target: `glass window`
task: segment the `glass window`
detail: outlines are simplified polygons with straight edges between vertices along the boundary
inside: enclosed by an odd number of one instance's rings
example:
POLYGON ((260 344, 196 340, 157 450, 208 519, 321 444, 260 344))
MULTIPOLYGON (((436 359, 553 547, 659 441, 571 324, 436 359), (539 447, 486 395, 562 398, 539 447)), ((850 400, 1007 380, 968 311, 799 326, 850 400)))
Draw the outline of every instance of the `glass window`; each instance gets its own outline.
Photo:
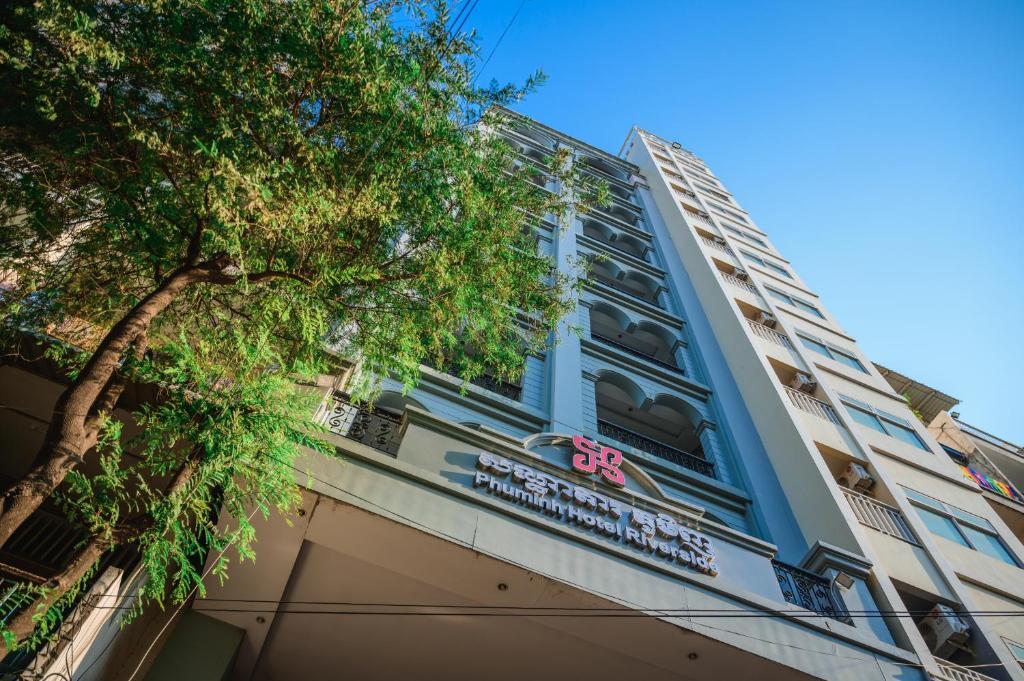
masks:
POLYGON ((966 525, 961 524, 960 529, 967 537, 975 549, 980 552, 1003 561, 1003 562, 1017 567, 1017 562, 997 536, 987 533, 966 525))
POLYGON ((792 278, 792 275, 783 267, 770 261, 766 261, 765 263, 767 267, 787 278, 792 278))
POLYGON ((993 525, 984 518, 955 507, 947 505, 946 510, 958 519, 974 525, 983 530, 987 530, 991 533, 997 532, 993 525))
POLYGON ((864 373, 867 373, 865 368, 857 358, 840 351, 833 349, 832 352, 832 358, 837 361, 847 366, 864 373))
POLYGON ((904 488, 905 494, 911 499, 920 503, 941 511, 945 511, 945 507, 942 503, 935 499, 926 495, 920 493, 908 488, 904 488))
POLYGON ((882 425, 881 421, 875 415, 852 406, 846 405, 848 412, 855 421, 879 432, 886 434, 886 431, 882 425))
POLYGON ((960 532, 956 523, 950 518, 946 516, 924 508, 916 507, 916 510, 924 523, 930 531, 949 540, 968 548, 972 548, 960 532))
POLYGON ((917 434, 912 428, 886 422, 885 424, 887 433, 891 436, 908 443, 918 448, 928 451, 928 448, 917 434))
POLYGON ((765 288, 771 296, 784 303, 791 305, 793 305, 793 299, 787 295, 776 290, 768 287, 765 288))
POLYGON ((804 346, 818 353, 830 358, 832 357, 828 347, 822 343, 800 335, 798 337, 804 346))
POLYGON ((765 261, 759 257, 746 251, 741 251, 744 257, 753 262, 762 266, 765 266, 765 261))
POLYGON ((1003 641, 1016 659, 1024 665, 1024 645, 1008 639, 1003 638, 1003 641))
POLYGON ((812 305, 798 299, 794 299, 796 307, 802 310, 810 313, 820 318, 824 318, 824 316, 819 309, 812 305))

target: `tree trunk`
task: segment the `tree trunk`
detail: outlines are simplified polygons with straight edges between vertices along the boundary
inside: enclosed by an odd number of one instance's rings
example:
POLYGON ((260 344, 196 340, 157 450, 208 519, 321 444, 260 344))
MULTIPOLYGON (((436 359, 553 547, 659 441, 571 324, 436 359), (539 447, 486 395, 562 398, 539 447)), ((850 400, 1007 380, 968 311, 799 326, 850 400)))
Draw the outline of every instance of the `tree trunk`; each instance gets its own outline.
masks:
POLYGON ((77 378, 61 395, 55 405, 44 442, 36 456, 32 469, 0 498, 0 546, 4 545, 14 532, 53 492, 71 470, 81 463, 87 451, 94 445, 99 426, 99 409, 111 412, 122 387, 118 387, 115 375, 126 352, 135 342, 146 334, 154 318, 170 305, 185 288, 194 283, 208 281, 227 283, 223 270, 231 264, 227 256, 221 255, 207 262, 178 268, 122 318, 106 335, 77 378))

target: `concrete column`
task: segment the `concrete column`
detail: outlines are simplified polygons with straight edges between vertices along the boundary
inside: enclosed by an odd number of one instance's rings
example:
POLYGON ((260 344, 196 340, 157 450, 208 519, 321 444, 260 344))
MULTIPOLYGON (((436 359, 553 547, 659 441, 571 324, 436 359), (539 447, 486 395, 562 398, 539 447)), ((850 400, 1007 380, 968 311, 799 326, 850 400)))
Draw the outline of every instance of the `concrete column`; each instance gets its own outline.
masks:
MULTIPOLYGON (((581 381, 582 371, 580 338, 572 331, 581 324, 579 305, 560 322, 558 330, 560 341, 549 353, 548 372, 548 393, 550 409, 549 430, 553 432, 574 433, 582 431, 584 422, 581 395, 581 381)), ((573 214, 567 216, 555 236, 553 247, 558 271, 569 274, 572 270, 572 262, 577 254, 576 237, 577 217, 573 214)))

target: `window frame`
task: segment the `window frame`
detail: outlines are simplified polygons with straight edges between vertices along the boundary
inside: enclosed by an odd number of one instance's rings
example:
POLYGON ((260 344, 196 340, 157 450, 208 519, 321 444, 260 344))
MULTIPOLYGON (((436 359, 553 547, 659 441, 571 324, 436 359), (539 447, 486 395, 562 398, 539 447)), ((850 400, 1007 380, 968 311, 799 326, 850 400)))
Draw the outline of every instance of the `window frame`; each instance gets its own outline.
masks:
POLYGON ((758 237, 755 236, 744 231, 738 227, 723 222, 724 229, 743 239, 767 249, 768 247, 767 243, 758 237))
POLYGON ((1014 659, 1024 668, 1024 644, 1018 642, 1005 636, 1000 637, 1006 646, 1010 651, 1014 659))
POLYGON ((857 356, 852 352, 834 345, 825 340, 808 333, 801 330, 797 330, 796 334, 804 346, 834 361, 850 368, 866 374, 868 373, 867 369, 857 356), (821 352, 807 344, 809 342, 825 347, 826 352, 821 352), (854 366, 836 357, 836 355, 846 358, 855 362, 857 366, 854 366))
POLYGON ((839 394, 840 401, 847 410, 857 410, 871 415, 878 421, 882 428, 879 432, 929 453, 933 453, 931 449, 914 427, 911 422, 903 418, 884 411, 850 396, 839 394), (912 434, 917 445, 900 436, 890 432, 890 428, 896 428, 903 432, 912 434))
MULTIPOLYGON (((965 547, 999 561, 1021 569, 1024 565, 1021 560, 1003 540, 998 531, 987 519, 946 503, 916 490, 901 485, 907 500, 922 519, 922 523, 927 525, 920 513, 921 509, 946 519, 954 525, 961 539, 959 543, 965 547), (964 530, 964 528, 986 536, 994 540, 1002 549, 1009 561, 979 549, 964 530)), ((933 531, 928 527, 930 532, 943 536, 933 531)))
POLYGON ((778 289, 766 285, 765 288, 774 295, 776 299, 787 304, 796 309, 803 311, 808 308, 807 312, 824 320, 827 319, 823 312, 814 305, 809 302, 796 297, 778 289))

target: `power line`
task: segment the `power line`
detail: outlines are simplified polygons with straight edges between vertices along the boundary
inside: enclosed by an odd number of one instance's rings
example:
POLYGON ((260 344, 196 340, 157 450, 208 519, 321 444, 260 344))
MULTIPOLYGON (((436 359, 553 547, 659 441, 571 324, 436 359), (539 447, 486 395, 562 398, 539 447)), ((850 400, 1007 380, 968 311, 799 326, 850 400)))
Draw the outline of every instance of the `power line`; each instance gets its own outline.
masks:
MULTIPOLYGON (((811 611, 775 611, 748 609, 705 609, 625 608, 613 609, 557 607, 536 608, 509 606, 479 606, 392 604, 373 604, 351 603, 355 608, 365 606, 379 609, 298 609, 270 607, 257 608, 235 607, 202 607, 197 609, 203 612, 267 614, 397 616, 420 616, 437 617, 452 616, 524 618, 646 618, 666 616, 671 617, 730 618, 799 619, 804 618, 817 619, 827 616, 811 611), (408 609, 402 610, 396 608, 425 608, 424 610, 408 609), (381 607, 397 609, 380 610, 381 607)), ((860 611, 841 614, 860 619, 915 616, 911 611, 860 611)), ((1024 617, 1024 612, 1000 612, 996 613, 969 613, 977 616, 1024 617)), ((127 606, 95 606, 101 610, 128 610, 127 606)), ((193 602, 193 607, 205 603, 205 598, 193 602)), ((312 601, 309 605, 321 605, 312 601)))
POLYGON ((477 72, 473 79, 471 84, 475 84, 476 81, 483 72, 500 46, 506 35, 518 17, 527 0, 521 0, 518 7, 503 31, 500 35, 495 45, 477 72))

